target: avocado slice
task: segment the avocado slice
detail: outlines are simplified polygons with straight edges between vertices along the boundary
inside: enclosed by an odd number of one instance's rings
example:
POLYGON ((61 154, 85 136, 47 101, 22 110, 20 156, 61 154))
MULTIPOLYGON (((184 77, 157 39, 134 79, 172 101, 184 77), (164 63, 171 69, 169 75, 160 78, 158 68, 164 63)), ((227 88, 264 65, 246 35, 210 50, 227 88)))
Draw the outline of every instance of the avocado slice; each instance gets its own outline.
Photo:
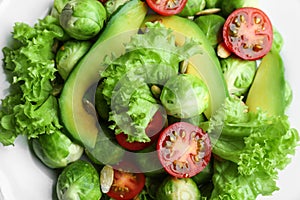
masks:
POLYGON ((117 56, 121 55, 125 50, 122 44, 129 42, 131 36, 136 34, 147 12, 147 8, 144 2, 138 0, 134 0, 125 4, 116 14, 111 17, 104 30, 90 50, 77 65, 68 78, 62 91, 59 101, 62 122, 73 137, 73 138, 87 147, 92 149, 95 145, 99 131, 102 131, 98 123, 93 104, 94 99, 87 99, 86 91, 92 92, 88 96, 93 98, 95 95, 95 89, 91 89, 97 84, 100 78, 100 71, 104 70, 104 66, 100 65, 106 55, 111 55, 112 53, 117 56))
POLYGON ((270 51, 262 60, 259 66, 254 79, 251 87, 250 87, 248 95, 246 100, 246 104, 249 108, 249 112, 256 112, 258 107, 259 108, 266 112, 270 115, 283 115, 285 110, 285 89, 286 83, 284 75, 284 65, 282 60, 278 52, 274 51, 270 51))
POLYGON ((198 76, 205 82, 208 87, 210 95, 210 103, 208 109, 204 113, 209 119, 220 107, 224 102, 229 93, 228 92, 226 84, 220 65, 219 61, 216 55, 214 50, 210 44, 202 31, 197 24, 190 20, 189 19, 177 16, 168 16, 168 17, 156 15, 150 15, 145 18, 144 24, 147 22, 153 22, 157 21, 163 24, 164 26, 173 30, 178 46, 184 43, 186 37, 192 38, 199 42, 202 50, 202 53, 194 56, 189 59, 189 64, 186 73, 194 74, 198 76))

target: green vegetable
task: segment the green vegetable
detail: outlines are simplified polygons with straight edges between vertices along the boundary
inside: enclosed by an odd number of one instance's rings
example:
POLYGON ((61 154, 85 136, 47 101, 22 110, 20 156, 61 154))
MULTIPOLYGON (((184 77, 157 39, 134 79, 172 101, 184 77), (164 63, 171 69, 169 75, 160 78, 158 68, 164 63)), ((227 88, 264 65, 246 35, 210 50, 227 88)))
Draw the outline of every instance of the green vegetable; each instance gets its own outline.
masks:
POLYGON ((115 139, 114 134, 107 126, 107 124, 104 124, 100 122, 100 126, 103 131, 98 133, 98 135, 96 143, 94 148, 87 148, 85 151, 87 155, 93 162, 94 163, 102 165, 112 165, 116 164, 121 161, 125 153, 125 150, 120 146, 117 143, 114 139, 115 139))
POLYGON ((108 18, 112 15, 123 5, 129 1, 130 0, 109 0, 105 3, 104 7, 105 6, 107 13, 108 18))
POLYGON ((80 59, 87 53, 91 45, 91 42, 87 41, 83 41, 69 40, 62 45, 56 54, 56 62, 57 70, 64 80, 66 80, 69 74, 75 66, 80 59))
POLYGON ((64 30, 72 37, 78 40, 85 40, 90 39, 97 35, 103 27, 106 19, 107 18, 106 11, 103 5, 99 1, 95 0, 72 0, 67 3, 63 9, 59 17, 60 23, 64 30))
POLYGON ((228 1, 221 1, 221 11, 223 16, 226 17, 236 9, 243 7, 257 7, 258 5, 258 0, 232 0, 228 1))
POLYGON ((193 75, 189 74, 181 74, 174 77, 169 80, 164 86, 161 94, 160 99, 163 105, 166 109, 168 114, 180 118, 188 118, 196 116, 201 114, 208 106, 209 99, 209 95, 207 87, 203 81, 199 78, 193 75))
POLYGON ((272 47, 272 51, 275 51, 280 52, 282 48, 284 43, 283 38, 280 32, 273 26, 273 38, 272 47))
POLYGON ((54 0, 53 6, 50 13, 51 15, 52 16, 58 18, 66 4, 72 0, 54 0))
POLYGON ((283 60, 277 51, 271 51, 265 56, 263 58, 259 66, 253 82, 251 86, 246 100, 246 104, 248 105, 251 112, 256 112, 257 108, 259 108, 271 115, 277 116, 278 115, 284 115, 286 107, 286 91, 285 93, 286 85, 283 60))
POLYGON ((149 83, 160 84, 164 84, 169 79, 177 74, 179 69, 179 63, 193 55, 200 52, 197 44, 192 40, 187 39, 185 44, 181 46, 176 46, 174 37, 171 30, 165 28, 158 23, 147 23, 147 32, 133 36, 131 41, 126 46, 126 54, 114 60, 110 60, 107 58, 106 62, 108 66, 105 71, 100 74, 103 79, 103 94, 111 108, 110 116, 109 120, 115 123, 110 127, 116 130, 116 134, 123 132, 128 135, 128 141, 148 142, 151 140, 144 131, 159 107, 148 86, 149 83))
POLYGON ((98 121, 94 111, 90 112, 92 109, 86 110, 86 105, 92 106, 92 103, 83 104, 82 102, 94 102, 91 100, 86 99, 87 93, 94 98, 95 91, 91 90, 100 81, 99 72, 104 70, 106 66, 100 65, 100 63, 106 55, 111 55, 112 51, 116 55, 121 55, 124 51, 124 47, 119 45, 126 43, 130 40, 130 37, 136 33, 142 22, 147 11, 145 3, 138 0, 133 0, 125 4, 116 14, 112 16, 107 24, 105 29, 101 34, 90 50, 80 61, 68 78, 65 84, 59 101, 62 120, 66 128, 75 139, 83 144, 88 148, 94 148, 98 136, 98 132, 101 131, 98 126, 98 121), (120 36, 117 40, 113 37, 120 36), (73 115, 73 113, 78 113, 78 115, 73 115))
POLYGON ((178 15, 181 16, 185 17, 189 16, 193 16, 204 9, 205 7, 206 1, 204 0, 188 0, 184 8, 183 9, 178 15))
POLYGON ((190 178, 179 179, 177 178, 171 177, 167 177, 161 184, 157 192, 156 199, 171 200, 188 200, 186 199, 193 200, 199 200, 201 197, 200 192, 195 182, 190 178))
POLYGON ((225 20, 222 16, 214 14, 210 14, 208 15, 204 15, 199 17, 194 20, 195 22, 201 29, 205 35, 207 39, 213 47, 216 47, 218 43, 220 43, 222 40, 222 31, 225 20))
POLYGON ((241 59, 235 56, 231 56, 227 58, 220 61, 223 73, 224 73, 225 81, 226 81, 229 93, 238 96, 245 95, 248 90, 253 82, 256 71, 256 62, 254 61, 249 61, 241 59))
POLYGON ((83 148, 79 145, 75 143, 72 142, 65 134, 60 131, 57 131, 49 135, 42 135, 37 138, 32 139, 31 144, 32 142, 32 148, 36 156, 47 166, 51 168, 59 168, 66 167, 68 164, 77 160, 80 158, 83 152, 83 148))
POLYGON ((61 128, 58 117, 56 100, 52 95, 53 88, 51 83, 55 78, 55 66, 53 60, 55 56, 52 50, 52 46, 55 39, 61 39, 64 35, 64 30, 60 27, 56 18, 49 16, 40 20, 32 27, 24 23, 15 23, 13 31, 14 38, 16 42, 13 49, 6 47, 3 49, 4 57, 4 67, 8 76, 8 80, 11 84, 10 93, 6 98, 2 100, 2 105, 0 109, 0 142, 5 145, 10 145, 14 143, 15 139, 18 135, 24 135, 28 138, 34 138, 42 134, 50 134, 61 128))
POLYGON ((295 154, 295 149, 299 141, 298 131, 290 127, 287 116, 270 116, 261 111, 255 113, 247 112, 248 108, 239 98, 231 97, 224 103, 224 108, 217 112, 215 116, 209 121, 210 125, 207 130, 210 134, 213 147, 213 153, 225 161, 215 162, 214 167, 215 171, 213 177, 215 188, 212 195, 212 199, 218 199, 228 197, 231 199, 255 199, 259 194, 270 195, 273 191, 277 190, 276 183, 278 176, 278 172, 287 166, 291 160, 290 156, 295 154), (229 166, 225 163, 232 163, 229 166))
POLYGON ((97 171, 90 162, 79 160, 72 163, 65 168, 63 170, 59 175, 56 185, 57 196, 59 200, 99 200, 102 195, 100 188, 100 184, 99 175, 97 171))

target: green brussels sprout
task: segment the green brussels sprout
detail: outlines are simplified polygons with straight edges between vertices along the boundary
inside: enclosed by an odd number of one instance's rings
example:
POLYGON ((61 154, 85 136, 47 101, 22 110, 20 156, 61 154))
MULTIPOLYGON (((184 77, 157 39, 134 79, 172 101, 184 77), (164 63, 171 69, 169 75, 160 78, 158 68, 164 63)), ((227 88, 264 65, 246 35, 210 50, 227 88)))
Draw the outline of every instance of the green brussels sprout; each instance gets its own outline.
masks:
POLYGON ((208 9, 213 8, 220 8, 223 0, 206 0, 206 7, 204 7, 208 9))
POLYGON ((162 183, 158 189, 157 195, 157 199, 170 200, 199 200, 201 196, 201 195, 196 183, 190 178, 183 178, 181 179, 173 177, 167 177, 162 183))
POLYGON ((57 181, 56 186, 56 190, 57 196, 59 200, 99 200, 102 195, 100 188, 100 180, 99 175, 97 171, 91 163, 81 160, 72 163, 65 168, 63 170, 59 175, 57 181))
POLYGON ((226 81, 229 93, 238 96, 245 94, 248 90, 253 81, 256 71, 256 62, 254 61, 249 61, 241 59, 235 56, 231 56, 229 57, 220 61, 225 80, 226 81))
POLYGON ((59 16, 61 13, 66 4, 70 1, 72 0, 54 0, 53 6, 51 10, 50 15, 54 17, 59 18, 59 16))
POLYGON ((60 131, 57 131, 51 134, 45 134, 31 140, 32 147, 33 151, 38 158, 47 166, 51 168, 59 168, 67 166, 68 164, 77 160, 82 156, 83 152, 83 147, 77 144, 72 142, 65 134, 60 131))
POLYGON ((188 0, 185 6, 182 11, 177 15, 185 17, 192 16, 193 16, 204 9, 206 4, 205 0, 188 0))
POLYGON ((103 5, 99 1, 95 0, 72 0, 66 4, 61 13, 59 17, 61 25, 66 32, 72 37, 78 40, 87 40, 92 38, 98 34, 103 27, 106 19, 107 18, 106 11, 103 5))
POLYGON ((66 42, 59 48, 59 49, 56 55, 56 61, 57 69, 59 73, 64 80, 66 80, 69 74, 74 67, 77 63, 88 51, 91 45, 91 41, 84 41, 70 40, 66 42))
POLYGON ((222 15, 226 17, 235 10, 239 8, 246 7, 258 7, 258 0, 232 0, 228 1, 222 1, 221 7, 222 15))
POLYGON ((210 14, 208 15, 204 15, 199 17, 194 20, 195 22, 200 28, 204 33, 206 36, 206 37, 210 43, 213 47, 216 47, 218 43, 220 43, 222 40, 222 32, 223 24, 225 23, 225 19, 222 16, 214 14, 210 14))
POLYGON ((209 94, 208 89, 205 83, 201 79, 194 75, 190 74, 180 74, 173 77, 168 80, 164 86, 161 94, 160 99, 163 105, 166 109, 168 114, 175 117, 180 118, 189 118, 194 116, 199 115, 208 107, 209 101, 209 94))

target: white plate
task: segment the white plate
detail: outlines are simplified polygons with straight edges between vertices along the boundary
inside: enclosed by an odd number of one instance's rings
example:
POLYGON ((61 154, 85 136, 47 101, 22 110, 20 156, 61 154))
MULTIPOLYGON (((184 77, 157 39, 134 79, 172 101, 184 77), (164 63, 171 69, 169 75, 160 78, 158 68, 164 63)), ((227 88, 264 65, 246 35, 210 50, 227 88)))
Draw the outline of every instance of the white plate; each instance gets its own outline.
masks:
MULTIPOLYGON (((30 153, 25 139, 20 137, 16 140, 15 146, 3 147, 0 143, 0 200, 51 200, 53 188, 55 184, 55 174, 50 170, 45 167, 30 153)), ((300 0, 291 0, 284 2, 277 0, 268 1, 266 0, 260 0, 260 6, 269 16, 274 25, 283 35, 285 42, 282 53, 286 69, 286 76, 290 83, 294 93, 293 101, 288 111, 292 127, 294 127, 300 130, 300 112, 296 109, 300 109, 300 79, 298 74, 299 70, 298 62, 300 42, 300 38, 298 35, 298 27, 300 23, 300 0)), ((12 29, 15 22, 25 22, 33 25, 37 19, 45 15, 49 10, 54 0, 0 0, 0 50, 9 43, 12 29)), ((300 192, 299 188, 300 182, 300 150, 298 147, 296 155, 292 160, 292 162, 285 170, 280 173, 278 184, 280 191, 275 191, 272 197, 259 197, 260 200, 284 200, 300 200, 300 192)), ((2 67, 0 69, 0 96, 1 100, 5 96, 8 85, 5 80, 2 67)), ((1 52, 0 59, 4 58, 1 52)))

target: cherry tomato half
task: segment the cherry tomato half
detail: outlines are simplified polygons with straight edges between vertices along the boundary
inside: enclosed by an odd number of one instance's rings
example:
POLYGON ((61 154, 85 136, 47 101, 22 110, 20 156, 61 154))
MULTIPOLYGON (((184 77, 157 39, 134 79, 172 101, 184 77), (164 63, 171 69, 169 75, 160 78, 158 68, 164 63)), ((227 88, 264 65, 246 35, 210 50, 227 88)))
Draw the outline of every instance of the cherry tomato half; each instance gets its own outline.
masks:
POLYGON ((256 8, 249 7, 245 7, 236 10, 231 13, 226 20, 224 24, 223 31, 223 38, 227 48, 235 54, 243 59, 248 60, 256 60, 261 58, 269 52, 271 48, 273 39, 273 34, 272 25, 267 15, 261 10, 256 8))
POLYGON ((173 15, 177 14, 182 11, 187 2, 187 0, 146 0, 147 3, 152 10, 158 14, 166 16, 173 15))
POLYGON ((156 141, 159 135, 158 133, 162 130, 165 124, 166 118, 160 109, 154 115, 152 119, 149 123, 145 131, 148 136, 150 137, 151 141, 149 142, 128 142, 127 139, 127 135, 123 133, 118 134, 116 135, 116 139, 120 146, 121 146, 128 150, 135 151, 141 150, 144 149, 149 146, 155 141, 156 141))
POLYGON ((163 130, 158 140, 157 147, 158 157, 165 170, 171 175, 180 178, 184 178, 191 177, 197 174, 202 171, 209 162, 211 155, 211 145, 209 137, 202 129, 189 123, 185 122, 177 122, 172 124, 163 130))
POLYGON ((143 173, 136 173, 132 171, 136 171, 136 168, 132 169, 132 166, 128 166, 128 164, 123 165, 124 163, 118 165, 114 167, 114 179, 111 187, 107 195, 112 198, 118 200, 128 200, 132 199, 141 192, 145 184, 145 177, 143 173))

